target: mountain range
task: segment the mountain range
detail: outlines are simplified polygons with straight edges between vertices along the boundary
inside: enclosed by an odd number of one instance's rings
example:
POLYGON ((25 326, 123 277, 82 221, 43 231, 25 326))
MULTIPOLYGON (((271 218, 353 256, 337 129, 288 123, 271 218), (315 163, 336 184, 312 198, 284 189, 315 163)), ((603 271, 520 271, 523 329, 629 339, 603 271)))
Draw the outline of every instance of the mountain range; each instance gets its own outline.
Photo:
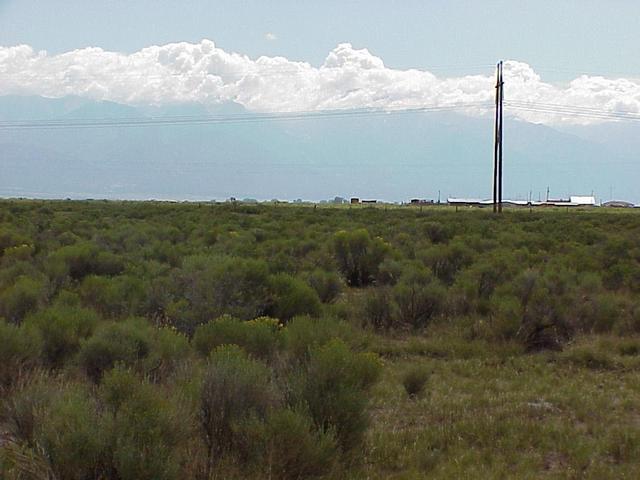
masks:
MULTIPOLYGON (((329 118, 303 118, 273 121, 260 120, 238 123, 79 128, 33 129, 2 129, 2 122, 45 120, 80 123, 93 119, 197 118, 206 115, 254 115, 235 103, 206 108, 201 105, 177 105, 161 107, 136 107, 75 97, 54 98, 6 96, 0 98, 0 195, 6 197, 206 200, 236 198, 316 200, 352 196, 391 201, 452 196, 489 198, 491 191, 493 143, 493 122, 490 115, 482 118, 439 112, 329 118)), ((640 202, 637 185, 640 175, 638 124, 620 123, 555 128, 505 117, 504 132, 505 198, 544 198, 548 187, 553 197, 594 193, 599 200, 618 199, 640 202)))

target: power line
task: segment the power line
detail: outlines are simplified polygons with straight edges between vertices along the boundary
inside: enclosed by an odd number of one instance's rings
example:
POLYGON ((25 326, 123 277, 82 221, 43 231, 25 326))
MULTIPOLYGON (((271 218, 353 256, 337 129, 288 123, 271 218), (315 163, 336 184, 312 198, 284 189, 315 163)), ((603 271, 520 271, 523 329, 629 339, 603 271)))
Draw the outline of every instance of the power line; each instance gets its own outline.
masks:
MULTIPOLYGON (((410 106, 394 109, 360 110, 354 109, 332 110, 314 110, 287 112, 266 112, 255 114, 249 113, 218 115, 175 115, 156 117, 151 116, 129 117, 104 117, 47 119, 0 121, 0 129, 51 127, 117 126, 162 124, 205 123, 230 123, 271 119, 278 120, 287 120, 296 119, 300 116, 317 118, 347 116, 366 116, 403 113, 416 113, 432 111, 444 111, 452 109, 483 108, 491 107, 489 102, 459 102, 449 105, 426 107, 414 107, 410 106)), ((599 119, 625 119, 636 120, 640 119, 640 113, 621 110, 607 110, 573 105, 505 100, 505 104, 513 109, 555 115, 571 115, 599 119)))
POLYGON ((527 101, 509 100, 506 102, 515 105, 525 107, 543 108, 577 111, 584 113, 605 114, 615 114, 636 116, 640 116, 640 112, 628 110, 611 110, 600 108, 566 104, 549 103, 534 101, 527 101))
POLYGON ((473 108, 481 108, 490 106, 485 102, 471 102, 442 106, 388 109, 366 110, 355 110, 351 109, 327 111, 290 112, 271 112, 259 114, 246 114, 211 116, 191 116, 127 118, 126 117, 109 119, 85 119, 76 121, 62 120, 29 121, 19 122, 6 122, 0 123, 0 130, 21 130, 75 128, 99 128, 190 125, 219 124, 256 123, 275 121, 294 121, 343 118, 350 117, 369 117, 391 115, 401 115, 419 113, 450 111, 473 108))
POLYGON ((118 121, 149 121, 153 120, 164 121, 175 121, 192 120, 203 121, 212 120, 255 119, 258 115, 268 116, 275 116, 300 115, 333 116, 339 114, 355 114, 372 113, 381 114, 386 113, 436 110, 452 108, 481 107, 488 105, 488 102, 458 102, 449 105, 433 106, 409 105, 395 108, 361 109, 354 108, 327 110, 308 110, 261 112, 251 113, 247 112, 243 113, 212 115, 166 115, 156 117, 143 115, 116 117, 71 117, 48 119, 10 120, 0 121, 0 125, 29 125, 58 123, 65 124, 78 122, 83 123, 118 121))
POLYGON ((542 106, 538 106, 532 105, 528 106, 515 104, 511 102, 504 102, 510 110, 537 113, 541 113, 549 115, 565 116, 598 120, 609 120, 632 121, 640 121, 640 115, 620 114, 613 112, 602 111, 600 112, 588 112, 572 109, 550 108, 542 106))

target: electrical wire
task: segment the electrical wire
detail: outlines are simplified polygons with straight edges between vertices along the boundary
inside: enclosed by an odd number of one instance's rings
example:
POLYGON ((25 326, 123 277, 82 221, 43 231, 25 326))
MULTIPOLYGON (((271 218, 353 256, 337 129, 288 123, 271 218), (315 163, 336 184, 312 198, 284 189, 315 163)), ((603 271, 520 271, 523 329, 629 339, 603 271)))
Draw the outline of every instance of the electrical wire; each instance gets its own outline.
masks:
POLYGON ((294 121, 343 118, 350 117, 367 117, 450 111, 473 108, 487 108, 491 106, 491 102, 467 102, 441 106, 406 108, 366 110, 355 110, 351 109, 324 111, 290 112, 270 112, 255 114, 244 114, 209 116, 186 116, 129 118, 125 117, 108 119, 84 119, 71 121, 67 119, 30 121, 12 121, 0 122, 0 130, 21 130, 71 128, 99 128, 192 125, 256 123, 275 121, 294 121))
POLYGON ((505 103, 508 103, 521 106, 532 106, 552 108, 576 110, 588 113, 612 113, 621 114, 640 115, 640 112, 628 110, 608 110, 594 107, 590 107, 577 105, 565 104, 549 103, 534 101, 505 100, 505 103))
POLYGON ((80 117, 72 118, 68 117, 55 119, 40 119, 18 120, 0 121, 0 125, 9 124, 17 124, 26 123, 31 125, 39 124, 80 122, 85 123, 106 121, 104 122, 121 120, 126 121, 159 120, 162 121, 202 120, 204 121, 208 120, 215 121, 219 120, 244 119, 253 119, 260 115, 271 115, 275 116, 296 115, 328 115, 332 116, 338 114, 349 113, 386 113, 400 111, 412 111, 458 107, 490 106, 489 101, 485 102, 458 102, 454 104, 428 107, 417 105, 410 105, 389 109, 362 109, 348 108, 350 109, 291 111, 252 113, 247 112, 243 113, 216 115, 165 115, 157 117, 139 114, 135 116, 113 117, 80 117))
POLYGON ((634 121, 640 121, 640 114, 625 112, 604 110, 592 109, 580 109, 583 107, 549 107, 542 104, 537 104, 533 102, 525 102, 521 103, 509 101, 505 101, 505 106, 512 110, 546 114, 551 115, 577 117, 591 119, 613 120, 634 121))

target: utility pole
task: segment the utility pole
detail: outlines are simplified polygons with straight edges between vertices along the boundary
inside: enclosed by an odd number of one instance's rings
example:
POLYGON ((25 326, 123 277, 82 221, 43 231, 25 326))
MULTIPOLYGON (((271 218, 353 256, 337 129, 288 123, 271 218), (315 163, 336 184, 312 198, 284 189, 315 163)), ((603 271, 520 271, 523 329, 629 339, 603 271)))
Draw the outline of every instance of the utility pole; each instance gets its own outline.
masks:
POLYGON ((499 107, 499 86, 500 80, 499 63, 496 70, 496 81, 495 112, 494 141, 494 152, 493 175, 493 212, 497 213, 498 179, 498 147, 499 117, 498 113, 499 107))
POLYGON ((503 92, 504 88, 503 73, 503 62, 501 61, 497 64, 496 75, 496 101, 494 139, 494 159, 493 182, 493 211, 498 213, 502 212, 502 181, 503 175, 502 171, 503 157, 502 151, 503 121, 503 92))
POLYGON ((501 213, 503 205, 503 109, 504 91, 503 68, 503 62, 499 61, 499 73, 500 77, 499 88, 500 95, 499 110, 499 161, 498 198, 498 212, 501 213))

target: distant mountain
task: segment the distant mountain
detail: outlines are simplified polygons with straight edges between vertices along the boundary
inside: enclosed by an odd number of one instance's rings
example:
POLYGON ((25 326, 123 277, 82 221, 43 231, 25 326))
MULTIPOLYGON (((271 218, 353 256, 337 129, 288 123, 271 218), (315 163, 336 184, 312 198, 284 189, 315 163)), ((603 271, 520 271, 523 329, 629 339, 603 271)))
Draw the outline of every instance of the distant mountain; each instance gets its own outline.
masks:
POLYGON ((34 120, 58 118, 65 117, 68 113, 81 108, 86 105, 95 103, 79 97, 71 96, 55 99, 31 96, 12 96, 0 96, 0 120, 6 121, 17 120, 34 120))
MULTIPOLYGON (((175 125, 122 128, 86 128, 35 130, 0 130, 0 195, 32 197, 221 199, 229 197, 325 199, 340 195, 401 201, 416 197, 429 198, 452 195, 490 197, 492 158, 492 120, 440 113, 410 114, 317 119, 201 125, 175 125)), ((607 130, 604 126, 562 131, 508 119, 505 124, 505 195, 511 198, 543 195, 548 185, 553 196, 592 193, 607 200, 612 186, 618 198, 640 201, 635 184, 640 176, 637 135, 622 149, 619 141, 609 141, 613 134, 596 135, 607 130)), ((49 119, 69 120, 251 114, 235 103, 208 109, 199 104, 140 108, 73 97, 57 98, 0 96, 0 121, 49 119)), ((619 137, 633 136, 631 132, 618 131, 619 137)))
POLYGON ((640 162, 640 122, 621 122, 611 122, 599 125, 581 126, 563 127, 562 131, 575 135, 590 142, 599 144, 611 151, 616 153, 622 158, 632 163, 640 162))

